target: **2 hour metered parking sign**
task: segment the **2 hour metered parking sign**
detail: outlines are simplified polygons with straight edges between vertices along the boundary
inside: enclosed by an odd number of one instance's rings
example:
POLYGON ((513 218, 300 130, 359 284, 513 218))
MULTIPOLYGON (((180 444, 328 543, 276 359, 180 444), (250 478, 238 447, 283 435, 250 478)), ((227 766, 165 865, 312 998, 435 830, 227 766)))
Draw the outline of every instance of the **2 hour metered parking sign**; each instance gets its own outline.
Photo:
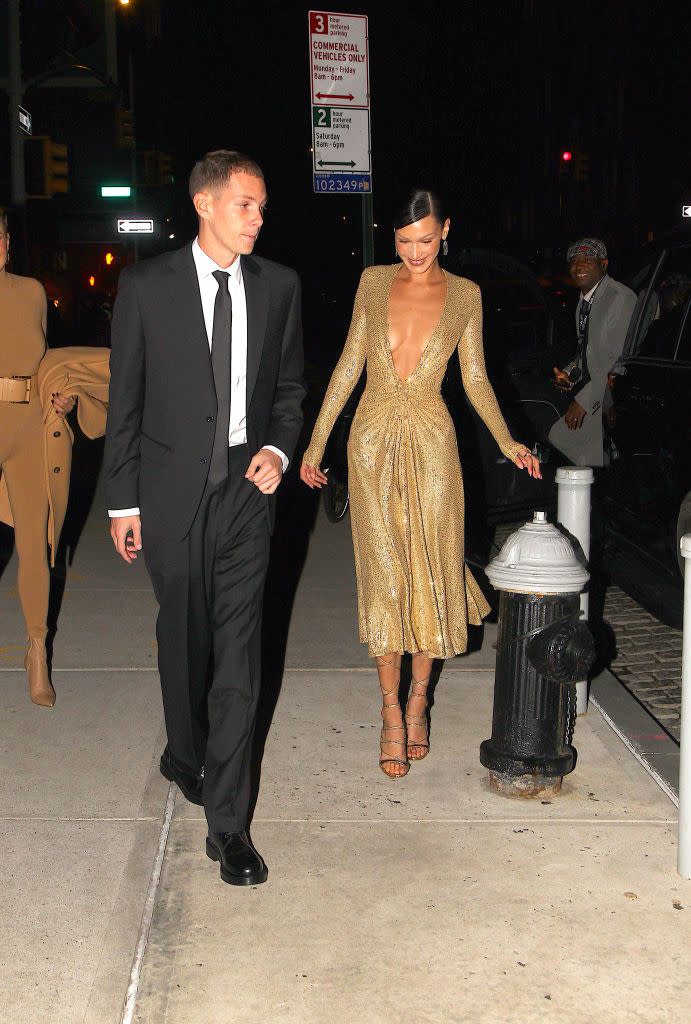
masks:
POLYGON ((117 220, 117 229, 119 234, 154 234, 154 223, 153 219, 143 218, 126 218, 117 220))
POLYGON ((368 16, 318 11, 308 11, 309 29, 313 155, 313 186, 315 192, 367 194, 372 191, 368 36, 368 16))

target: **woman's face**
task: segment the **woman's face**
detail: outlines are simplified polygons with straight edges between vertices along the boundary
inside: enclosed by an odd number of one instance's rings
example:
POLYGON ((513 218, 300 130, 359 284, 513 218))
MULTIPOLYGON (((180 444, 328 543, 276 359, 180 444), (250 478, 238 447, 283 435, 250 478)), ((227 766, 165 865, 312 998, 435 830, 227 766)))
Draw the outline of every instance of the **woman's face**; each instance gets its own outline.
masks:
POLYGON ((0 271, 4 270, 7 263, 9 247, 9 234, 0 220, 0 271))
POLYGON ((420 274, 428 271, 437 258, 442 240, 447 237, 450 223, 448 219, 442 224, 431 214, 410 225, 395 231, 395 239, 398 255, 411 273, 420 274))

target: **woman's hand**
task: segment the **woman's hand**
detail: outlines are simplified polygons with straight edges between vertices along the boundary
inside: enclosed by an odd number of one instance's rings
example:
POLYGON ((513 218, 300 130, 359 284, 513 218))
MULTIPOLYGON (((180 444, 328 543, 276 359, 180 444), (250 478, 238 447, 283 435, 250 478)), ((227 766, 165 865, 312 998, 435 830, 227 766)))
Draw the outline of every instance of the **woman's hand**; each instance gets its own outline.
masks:
POLYGON ((51 400, 54 408, 57 414, 60 418, 63 418, 74 409, 77 400, 75 396, 64 396, 60 393, 53 393, 51 400))
POLYGON ((526 448, 518 452, 514 458, 514 462, 517 467, 521 469, 526 469, 531 477, 542 480, 539 459, 526 448))
POLYGON ((320 488, 328 483, 327 477, 319 467, 313 467, 303 463, 300 470, 300 477, 303 482, 313 490, 315 487, 320 488))

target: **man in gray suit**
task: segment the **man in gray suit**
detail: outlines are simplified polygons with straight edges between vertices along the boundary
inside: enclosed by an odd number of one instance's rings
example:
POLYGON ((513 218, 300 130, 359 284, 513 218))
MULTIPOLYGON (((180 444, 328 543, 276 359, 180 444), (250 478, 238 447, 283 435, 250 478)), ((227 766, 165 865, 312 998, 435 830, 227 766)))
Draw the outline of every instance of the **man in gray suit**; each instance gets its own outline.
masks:
POLYGON ((601 467, 604 463, 603 428, 603 405, 606 399, 608 373, 621 354, 636 301, 636 293, 607 275, 607 250, 603 241, 593 238, 585 238, 569 246, 567 256, 571 281, 580 288, 580 298, 576 313, 578 343, 574 359, 561 370, 555 367, 555 385, 572 398, 563 417, 556 422, 549 433, 549 441, 575 465, 601 467))

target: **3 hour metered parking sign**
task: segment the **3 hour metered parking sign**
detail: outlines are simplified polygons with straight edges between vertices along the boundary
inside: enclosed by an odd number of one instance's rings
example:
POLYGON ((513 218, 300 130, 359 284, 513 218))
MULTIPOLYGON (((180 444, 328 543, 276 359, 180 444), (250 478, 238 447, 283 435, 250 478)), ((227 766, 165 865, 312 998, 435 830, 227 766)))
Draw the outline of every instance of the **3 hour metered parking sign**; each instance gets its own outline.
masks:
POLYGON ((313 155, 313 188, 318 193, 345 193, 366 194, 372 191, 368 36, 368 21, 367 16, 318 11, 308 11, 309 29, 313 155))

